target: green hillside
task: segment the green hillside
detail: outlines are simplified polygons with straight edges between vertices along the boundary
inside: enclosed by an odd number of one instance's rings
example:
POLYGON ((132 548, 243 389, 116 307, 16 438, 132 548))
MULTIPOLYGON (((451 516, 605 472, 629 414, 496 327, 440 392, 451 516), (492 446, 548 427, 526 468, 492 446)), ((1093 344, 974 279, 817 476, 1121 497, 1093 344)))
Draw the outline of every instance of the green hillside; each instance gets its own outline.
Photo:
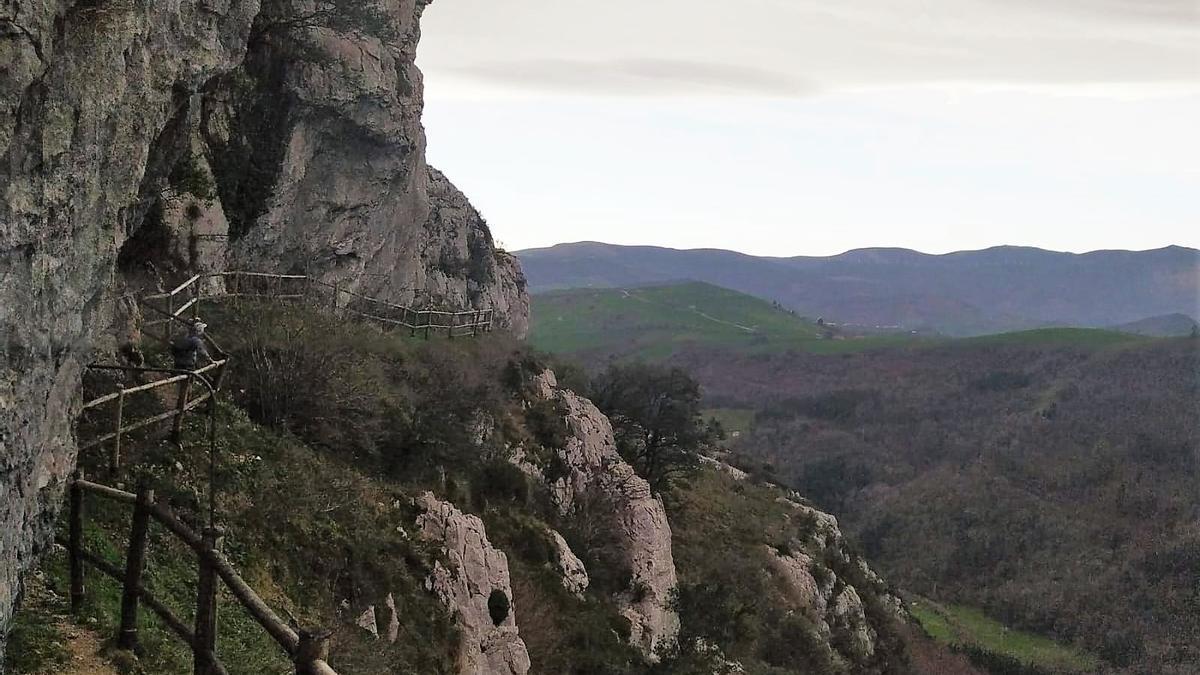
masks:
POLYGON ((675 284, 625 289, 575 289, 534 295, 531 340, 536 347, 545 351, 606 358, 615 357, 665 358, 687 347, 717 347, 740 353, 784 352, 790 350, 824 353, 852 351, 913 341, 909 336, 893 336, 843 339, 842 335, 759 298, 702 282, 684 282, 675 284))
POLYGON ((1146 337, 1111 330, 1088 328, 1056 327, 994 334, 956 340, 955 344, 966 347, 1035 346, 1055 347, 1059 346, 1096 347, 1136 343, 1147 341, 1146 337))

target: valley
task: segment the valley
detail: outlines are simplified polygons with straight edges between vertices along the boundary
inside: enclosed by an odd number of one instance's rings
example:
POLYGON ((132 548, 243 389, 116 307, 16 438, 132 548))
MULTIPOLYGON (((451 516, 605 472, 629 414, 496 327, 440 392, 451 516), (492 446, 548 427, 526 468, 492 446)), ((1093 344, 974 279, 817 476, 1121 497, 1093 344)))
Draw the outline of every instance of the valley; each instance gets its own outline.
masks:
POLYGON ((838 517, 867 559, 875 561, 901 590, 926 596, 954 612, 914 611, 932 635, 1055 671, 1073 662, 1075 672, 1092 672, 1091 658, 1118 672, 1189 673, 1200 658, 1194 650, 1200 631, 1200 532, 1194 528, 1200 509, 1200 428, 1200 344, 1193 338, 1153 338, 1097 328, 1050 328, 961 339, 911 337, 822 339, 814 324, 758 298, 686 283, 618 290, 556 291, 535 295, 532 343, 600 368, 610 362, 650 361, 684 368, 701 382, 708 411, 728 432, 729 461, 756 478, 792 487, 838 517), (733 323, 762 326, 760 340, 694 316, 692 306, 720 307, 710 313, 733 323), (1054 659, 1022 646, 1049 639, 1064 646, 1054 659), (987 638, 1002 628, 1029 632, 1028 641, 1012 643, 987 638), (655 312, 637 312, 626 296, 636 293, 656 300, 655 312))

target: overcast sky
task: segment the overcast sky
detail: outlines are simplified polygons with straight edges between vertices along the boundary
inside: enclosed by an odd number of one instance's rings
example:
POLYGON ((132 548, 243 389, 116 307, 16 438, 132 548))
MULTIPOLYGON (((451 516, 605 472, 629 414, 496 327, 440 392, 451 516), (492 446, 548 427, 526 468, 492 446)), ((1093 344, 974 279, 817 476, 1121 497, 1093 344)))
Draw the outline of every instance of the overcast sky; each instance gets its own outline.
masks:
POLYGON ((497 238, 511 250, 578 240, 732 249, 770 255, 829 254, 864 246, 900 246, 938 252, 1016 243, 1069 251, 1200 243, 1200 0, 608 0, 437 0, 426 12, 418 63, 425 72, 429 158, 461 187, 488 219, 497 238))

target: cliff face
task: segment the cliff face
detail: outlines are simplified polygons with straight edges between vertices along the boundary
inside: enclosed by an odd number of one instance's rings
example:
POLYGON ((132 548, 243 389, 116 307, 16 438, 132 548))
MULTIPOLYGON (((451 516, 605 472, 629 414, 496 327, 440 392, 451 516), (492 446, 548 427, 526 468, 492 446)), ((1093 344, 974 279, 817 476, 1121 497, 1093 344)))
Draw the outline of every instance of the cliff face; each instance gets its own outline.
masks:
POLYGON ((28 2, 0 1, 0 178, 0 591, 0 636, 5 635, 18 589, 18 577, 47 540, 64 479, 75 463, 71 424, 77 404, 80 372, 94 346, 103 341, 113 309, 114 262, 127 231, 140 217, 139 192, 157 139, 189 92, 240 62, 258 2, 244 0, 165 3, 143 2, 88 4, 59 0, 28 2))
MULTIPOLYGON (((368 294, 402 303, 431 303, 454 308, 495 307, 505 325, 523 336, 529 318, 524 277, 514 259, 496 251, 484 219, 444 175, 425 164, 425 135, 421 125, 423 82, 414 60, 423 0, 387 0, 346 27, 310 30, 300 34, 273 29, 269 21, 259 20, 243 67, 216 82, 203 101, 201 119, 196 133, 214 170, 216 192, 229 220, 229 256, 238 268, 314 274, 368 294)), ((264 16, 287 16, 304 12, 305 4, 267 0, 264 16)))
POLYGON ((97 349, 108 350, 136 324, 132 290, 233 264, 262 269, 310 272, 392 300, 498 309, 501 323, 523 335, 529 310, 520 265, 494 248, 484 220, 446 179, 425 165, 420 74, 413 63, 424 1, 385 0, 378 11, 361 10, 361 3, 212 0, 89 2, 78 0, 0 1, 0 343, 0 636, 6 634, 21 574, 45 542, 76 454, 72 434, 81 370, 97 349), (312 8, 352 9, 319 15, 307 24, 288 23, 287 17, 310 16, 312 8))

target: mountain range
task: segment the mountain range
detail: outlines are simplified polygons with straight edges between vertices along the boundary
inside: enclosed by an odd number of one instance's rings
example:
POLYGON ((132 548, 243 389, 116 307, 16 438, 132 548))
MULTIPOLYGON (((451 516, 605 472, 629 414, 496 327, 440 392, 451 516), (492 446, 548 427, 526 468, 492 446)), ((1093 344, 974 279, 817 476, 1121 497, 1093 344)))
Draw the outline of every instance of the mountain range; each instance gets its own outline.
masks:
POLYGON ((936 255, 898 248, 859 249, 827 257, 760 257, 719 249, 680 250, 646 246, 623 246, 592 242, 578 242, 516 252, 533 291, 587 287, 629 287, 679 280, 703 281, 774 301, 804 315, 836 323, 910 330, 929 330, 960 336, 1051 326, 1109 327, 1167 314, 1200 315, 1200 250, 1176 246, 1144 251, 1107 250, 1078 254, 1011 246, 936 255))

